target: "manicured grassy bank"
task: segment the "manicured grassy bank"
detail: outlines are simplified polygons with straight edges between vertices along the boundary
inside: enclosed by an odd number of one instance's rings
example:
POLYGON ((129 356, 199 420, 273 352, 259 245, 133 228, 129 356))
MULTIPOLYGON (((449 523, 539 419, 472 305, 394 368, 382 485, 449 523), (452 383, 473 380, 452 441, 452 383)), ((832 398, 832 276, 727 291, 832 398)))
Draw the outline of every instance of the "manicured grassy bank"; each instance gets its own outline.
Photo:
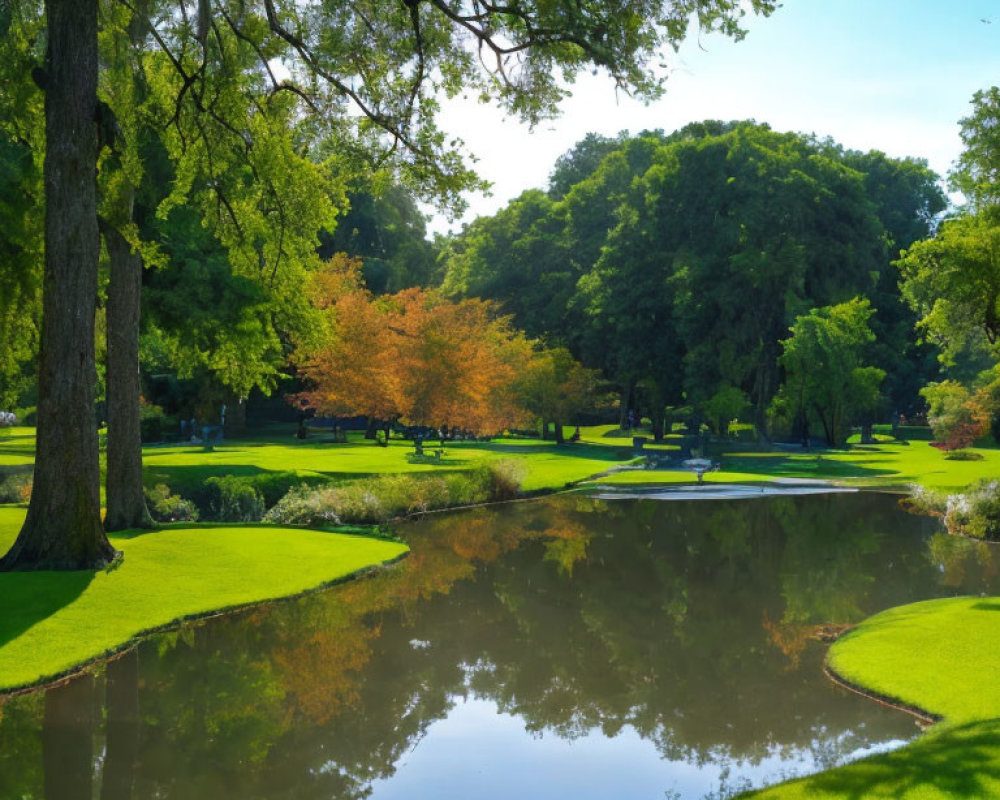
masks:
POLYGON ((13 467, 30 465, 34 462, 35 429, 27 427, 15 427, 11 428, 0 428, 0 466, 13 467))
MULTIPOLYGON (((402 544, 358 536, 276 527, 200 527, 196 526, 111 536, 113 544, 126 554, 122 564, 109 572, 0 573, 0 692, 45 680, 121 646, 144 631, 188 617, 300 593, 403 556, 408 549, 402 544)), ((13 541, 23 519, 24 509, 0 506, 0 550, 5 551, 13 541)))
POLYGON ((896 800, 967 800, 1000 797, 1000 647, 1000 598, 958 598, 923 602, 891 609, 872 617, 833 645, 829 657, 830 668, 847 680, 874 693, 920 709, 942 718, 929 732, 908 747, 745 796, 761 800, 853 800, 857 798, 892 798, 896 800))
POLYGON ((449 442, 441 457, 415 458, 413 444, 402 440, 391 440, 388 447, 380 447, 353 434, 348 444, 315 443, 311 441, 270 444, 230 441, 208 453, 199 447, 185 446, 146 448, 144 452, 145 480, 147 484, 162 482, 172 486, 193 482, 202 483, 209 476, 232 474, 249 475, 264 472, 295 472, 304 478, 320 476, 347 479, 377 474, 436 473, 446 470, 467 469, 479 463, 508 459, 522 463, 524 473, 523 488, 527 491, 562 488, 568 483, 584 479, 631 459, 631 453, 610 445, 576 444, 562 447, 539 440, 500 440, 489 443, 449 442))
MULTIPOLYGON (((955 461, 946 459, 944 453, 921 440, 907 444, 889 443, 813 453, 759 452, 731 450, 712 457, 722 465, 721 472, 705 474, 705 480, 720 482, 763 481, 785 478, 830 480, 858 487, 903 489, 911 483, 942 491, 959 490, 981 479, 1000 475, 1000 449, 978 448, 973 450, 983 458, 977 461, 955 461)), ((623 483, 672 483, 692 480, 690 474, 672 471, 643 470, 614 474, 601 478, 600 482, 623 483)))
MULTIPOLYGON (((146 485, 165 483, 182 496, 186 487, 200 487, 209 476, 293 473, 305 480, 348 479, 379 474, 424 473, 468 469, 480 463, 505 459, 519 462, 523 471, 523 490, 530 492, 561 489, 569 483, 582 481, 634 460, 631 437, 619 436, 612 425, 582 427, 580 442, 560 446, 537 439, 496 439, 490 442, 448 442, 441 457, 416 458, 411 442, 394 439, 382 448, 353 431, 347 444, 324 443, 323 436, 301 442, 292 437, 288 426, 227 442, 211 451, 191 445, 145 447, 144 454, 146 485)), ((761 451, 713 446, 713 458, 723 464, 720 472, 705 474, 705 481, 722 482, 768 481, 782 478, 830 480, 860 487, 903 489, 912 482, 944 491, 959 490, 980 479, 1000 475, 1000 448, 975 448, 982 461, 952 461, 925 440, 906 443, 891 442, 816 453, 761 451)), ((0 429, 0 468, 29 466, 33 457, 33 428, 0 429)), ((632 470, 611 474, 597 480, 613 483, 685 483, 697 480, 692 472, 681 470, 632 470)), ((670 436, 663 445, 645 444, 646 450, 670 455, 678 449, 678 440, 670 436)))

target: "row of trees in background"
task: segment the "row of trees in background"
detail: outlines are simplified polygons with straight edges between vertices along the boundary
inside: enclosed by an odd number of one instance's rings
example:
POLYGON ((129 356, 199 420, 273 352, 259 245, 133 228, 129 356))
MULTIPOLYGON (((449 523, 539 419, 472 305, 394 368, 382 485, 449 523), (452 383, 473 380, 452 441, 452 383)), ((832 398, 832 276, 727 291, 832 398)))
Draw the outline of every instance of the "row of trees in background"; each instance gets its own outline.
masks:
POLYGON ((912 335, 917 317, 901 295, 894 261, 902 250, 930 234, 945 201, 936 176, 923 161, 848 151, 828 140, 777 131, 752 122, 704 122, 667 135, 658 131, 610 139, 589 135, 557 163, 548 192, 527 191, 494 216, 474 221, 443 253, 443 289, 449 296, 494 298, 529 334, 566 347, 586 365, 598 368, 621 389, 621 411, 638 406, 652 419, 656 435, 664 433, 672 409, 681 409, 722 433, 731 418, 748 415, 765 438, 773 424, 801 436, 820 428, 831 442, 841 442, 848 423, 878 412, 914 412, 921 404, 917 391, 937 373, 932 348, 912 335), (847 339, 839 334, 822 345, 838 347, 814 361, 813 378, 804 379, 806 362, 820 357, 817 339, 804 361, 781 344, 825 320, 828 327, 847 312, 864 317, 847 339), (855 398, 854 408, 820 409, 814 403, 789 401, 820 374, 840 371, 845 358, 851 369, 830 379, 855 398))
MULTIPOLYGON (((95 336, 101 235, 113 262, 108 295, 123 313, 107 317, 109 358, 123 369, 109 369, 109 458, 121 459, 121 470, 109 467, 108 500, 141 525, 141 452, 138 439, 137 326, 143 258, 154 264, 159 242, 141 239, 135 201, 145 172, 144 147, 155 142, 171 162, 171 183, 155 214, 165 220, 173 209, 194 209, 225 253, 233 270, 268 301, 244 330, 249 346, 215 347, 203 359, 225 362, 243 383, 249 357, 280 348, 282 324, 303 305, 282 302, 301 296, 303 262, 314 254, 317 221, 332 214, 351 175, 364 175, 382 187, 399 177, 446 205, 479 181, 462 160, 461 144, 447 138, 435 125, 439 99, 470 90, 533 123, 554 113, 565 91, 559 83, 585 67, 601 68, 622 88, 649 99, 663 92, 657 52, 684 39, 691 23, 738 38, 744 9, 723 0, 699 3, 693 17, 689 3, 519 3, 513 6, 379 0, 370 4, 189 0, 17 0, 0 6, 4 83, 0 135, 27 190, 14 193, 10 245, 16 257, 0 261, 3 282, 18 288, 0 299, 0 321, 17 336, 18 351, 0 364, 6 371, 38 342, 38 430, 34 490, 24 528, 0 568, 92 568, 116 556, 102 531, 98 442, 91 413, 96 389, 95 336), (22 312, 36 310, 41 301, 42 325, 20 324, 22 312), (28 219, 44 206, 44 249, 33 235, 42 227, 28 219)), ((750 10, 769 14, 772 0, 751 0, 750 10)))

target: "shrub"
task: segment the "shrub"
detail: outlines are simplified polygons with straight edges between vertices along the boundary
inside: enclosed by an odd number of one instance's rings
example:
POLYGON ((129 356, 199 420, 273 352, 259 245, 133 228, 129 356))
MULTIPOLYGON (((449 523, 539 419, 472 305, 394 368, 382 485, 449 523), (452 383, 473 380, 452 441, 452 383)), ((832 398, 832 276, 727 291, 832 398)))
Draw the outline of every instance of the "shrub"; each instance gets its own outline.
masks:
POLYGON ((976 407, 968 390, 956 381, 944 381, 939 383, 932 383, 920 390, 921 396, 927 401, 929 408, 928 418, 936 440, 935 445, 946 452, 969 447, 986 430, 983 421, 976 412, 976 407))
POLYGON ((36 425, 37 419, 37 409, 34 405, 27 407, 15 409, 13 412, 18 420, 20 425, 32 427, 36 425))
POLYGON ((231 522, 256 522, 261 520, 265 512, 265 503, 261 494, 247 479, 237 476, 210 477, 204 482, 214 494, 210 503, 211 514, 214 519, 231 522))
POLYGON ((194 503, 179 496, 170 493, 169 487, 164 484, 158 484, 151 489, 146 488, 145 492, 150 513, 155 520, 162 522, 197 521, 200 513, 194 503))
POLYGON ((948 452, 947 451, 944 457, 946 460, 961 461, 980 461, 984 460, 984 456, 981 454, 971 450, 965 449, 961 449, 948 452))
POLYGON ((948 510, 945 516, 945 522, 950 532, 988 540, 1000 540, 1000 480, 980 480, 963 495, 953 495, 948 497, 948 510))
POLYGON ((241 481, 253 487, 261 496, 266 508, 272 507, 294 487, 305 482, 313 485, 326 481, 314 478, 306 481, 294 472, 284 471, 282 472, 266 472, 256 475, 241 477, 241 481))
POLYGON ((949 533, 981 539, 1000 540, 1000 479, 986 479, 974 484, 966 493, 947 495, 914 486, 907 505, 916 510, 941 517, 949 533))
POLYGON ((470 471, 450 472, 443 476, 386 475, 358 480, 347 484, 314 488, 303 485, 289 491, 264 517, 264 521, 280 524, 302 524, 316 526, 347 523, 372 524, 384 522, 394 517, 441 508, 511 499, 517 496, 521 481, 521 467, 514 462, 500 461, 482 465, 470 471))
POLYGON ((338 525, 342 522, 321 495, 327 490, 314 488, 304 484, 290 490, 278 503, 265 513, 263 520, 270 523, 285 525, 290 524, 301 524, 313 526, 338 525))
POLYGON ((32 488, 32 476, 28 473, 20 473, 0 477, 0 503, 27 503, 30 499, 32 488))
POLYGON ((163 409, 157 405, 140 401, 140 433, 142 442, 146 443, 162 441, 167 424, 167 418, 163 409))
POLYGON ((498 502, 511 500, 517 497, 520 491, 524 475, 524 468, 520 463, 510 460, 501 460, 483 464, 476 468, 472 473, 478 493, 472 498, 470 502, 498 502))

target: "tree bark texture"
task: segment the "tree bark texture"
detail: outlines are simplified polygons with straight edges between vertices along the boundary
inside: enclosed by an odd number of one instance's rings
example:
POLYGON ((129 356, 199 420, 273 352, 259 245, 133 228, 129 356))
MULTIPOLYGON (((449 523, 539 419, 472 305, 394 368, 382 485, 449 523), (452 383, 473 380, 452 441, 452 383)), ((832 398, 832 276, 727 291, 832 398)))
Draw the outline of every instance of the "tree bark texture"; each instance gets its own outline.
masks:
POLYGON ((103 230, 110 261, 110 276, 107 301, 107 368, 106 375, 108 431, 107 451, 105 528, 109 531, 153 527, 153 522, 146 505, 142 481, 142 457, 140 424, 139 329, 141 298, 142 258, 114 226, 106 225, 103 230))
POLYGON ((0 562, 0 569, 96 569, 107 565, 116 555, 104 532, 100 514, 98 443, 94 411, 95 367, 94 328, 99 244, 96 208, 96 164, 97 0, 46 0, 48 36, 44 181, 46 200, 43 318, 40 343, 38 422, 33 491, 25 523, 12 549, 0 562))

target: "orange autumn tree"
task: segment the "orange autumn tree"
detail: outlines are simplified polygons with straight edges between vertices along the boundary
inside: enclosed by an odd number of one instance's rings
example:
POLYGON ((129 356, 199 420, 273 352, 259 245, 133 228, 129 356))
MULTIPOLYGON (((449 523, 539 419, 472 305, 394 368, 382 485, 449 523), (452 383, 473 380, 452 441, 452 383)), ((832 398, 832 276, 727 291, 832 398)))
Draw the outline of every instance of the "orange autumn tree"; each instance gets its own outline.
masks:
POLYGON ((519 368, 531 357, 531 343, 510 325, 510 318, 498 315, 493 304, 482 300, 447 301, 436 290, 408 289, 391 296, 375 297, 360 281, 360 260, 338 257, 315 277, 312 300, 324 317, 324 328, 317 341, 298 349, 297 364, 312 388, 296 396, 305 406, 323 414, 367 416, 389 422, 400 418, 411 424, 460 428, 479 433, 499 431, 525 418, 513 389, 519 368))
POLYGON ((303 407, 334 416, 363 415, 378 419, 390 419, 398 414, 396 382, 389 366, 393 357, 394 336, 385 323, 384 311, 363 284, 360 259, 337 254, 312 279, 310 300, 322 314, 322 326, 312 341, 300 343, 295 354, 300 373, 313 385, 311 389, 292 398, 303 407))

